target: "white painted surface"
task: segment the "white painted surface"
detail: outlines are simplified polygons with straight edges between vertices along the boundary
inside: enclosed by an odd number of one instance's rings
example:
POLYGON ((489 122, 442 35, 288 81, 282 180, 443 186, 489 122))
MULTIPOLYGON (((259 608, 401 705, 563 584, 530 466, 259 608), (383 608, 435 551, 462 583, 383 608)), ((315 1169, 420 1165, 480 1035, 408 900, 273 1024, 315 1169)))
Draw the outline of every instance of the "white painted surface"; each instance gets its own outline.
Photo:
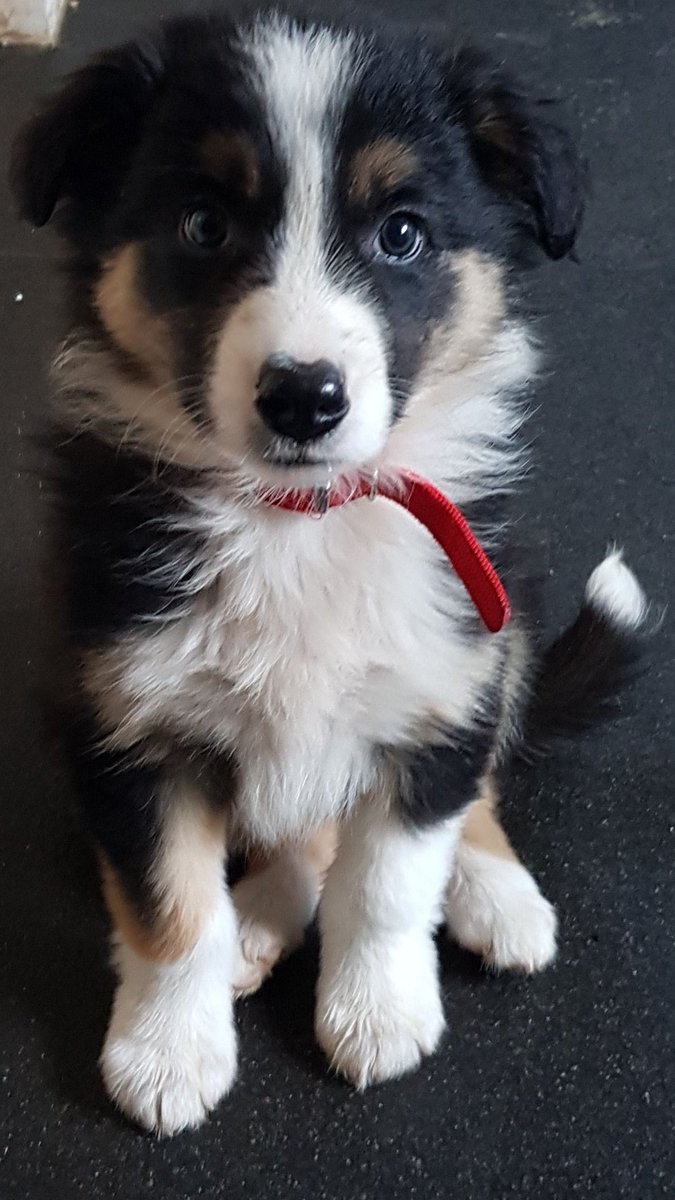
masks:
POLYGON ((0 40, 5 43, 26 41, 38 44, 52 44, 56 39, 64 12, 68 4, 68 0, 0 0, 0 40))

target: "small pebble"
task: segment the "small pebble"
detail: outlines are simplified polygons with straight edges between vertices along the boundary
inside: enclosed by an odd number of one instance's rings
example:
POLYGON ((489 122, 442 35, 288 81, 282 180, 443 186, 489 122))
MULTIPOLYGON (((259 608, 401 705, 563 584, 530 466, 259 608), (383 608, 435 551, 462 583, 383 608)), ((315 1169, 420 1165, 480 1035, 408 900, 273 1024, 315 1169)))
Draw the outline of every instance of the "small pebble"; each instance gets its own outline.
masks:
POLYGON ((15 295, 14 299, 16 303, 22 302, 24 297, 22 292, 17 292, 15 295))

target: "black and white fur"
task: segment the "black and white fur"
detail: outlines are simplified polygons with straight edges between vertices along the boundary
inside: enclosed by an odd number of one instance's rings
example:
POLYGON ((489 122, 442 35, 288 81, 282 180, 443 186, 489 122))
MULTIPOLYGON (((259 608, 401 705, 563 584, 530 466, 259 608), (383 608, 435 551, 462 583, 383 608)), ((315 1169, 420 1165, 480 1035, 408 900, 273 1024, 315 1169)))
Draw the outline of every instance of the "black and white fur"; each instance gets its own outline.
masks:
POLYGON ((470 839, 463 824, 525 732, 566 724, 611 658, 613 686, 646 610, 641 589, 616 552, 591 575, 583 608, 583 640, 573 635, 542 669, 527 621, 528 585, 514 570, 508 543, 507 500, 523 468, 516 397, 534 378, 537 354, 514 302, 515 272, 533 245, 556 259, 572 250, 581 215, 584 174, 568 135, 487 60, 424 35, 319 24, 264 13, 236 24, 220 17, 169 23, 153 38, 106 54, 80 72, 37 114, 17 146, 13 177, 25 214, 38 225, 56 214, 68 244, 74 331, 58 361, 57 451, 76 687, 69 736, 74 776, 100 857, 115 933, 119 984, 101 1062, 107 1089, 124 1111, 149 1129, 169 1133, 197 1124, 231 1086, 237 1069, 232 990, 255 986, 259 964, 297 943, 318 905, 322 871, 310 869, 301 846, 328 822, 340 822, 340 844, 320 901, 321 959, 315 1030, 332 1063, 360 1086, 398 1076, 436 1048, 444 1025, 433 936, 445 905, 450 933, 498 966, 537 970, 555 954, 555 916, 523 865, 470 839), (259 488, 349 487, 357 475, 396 477, 403 467, 436 482, 474 521, 513 595, 515 619, 499 636, 485 633, 433 539, 404 512, 385 500, 354 502, 317 521, 264 506, 259 488), (296 362, 330 361, 342 371, 350 409, 335 431, 301 447, 269 433, 256 412, 256 387, 264 362, 279 353, 296 362), (391 212, 414 214, 423 243, 408 262, 383 253, 380 230, 391 212), (265 847, 268 865, 239 884, 239 921, 224 877, 226 848, 265 847), (195 211, 224 222, 224 240, 207 251, 185 241, 195 211), (581 675, 573 667, 579 640, 585 645, 581 675))

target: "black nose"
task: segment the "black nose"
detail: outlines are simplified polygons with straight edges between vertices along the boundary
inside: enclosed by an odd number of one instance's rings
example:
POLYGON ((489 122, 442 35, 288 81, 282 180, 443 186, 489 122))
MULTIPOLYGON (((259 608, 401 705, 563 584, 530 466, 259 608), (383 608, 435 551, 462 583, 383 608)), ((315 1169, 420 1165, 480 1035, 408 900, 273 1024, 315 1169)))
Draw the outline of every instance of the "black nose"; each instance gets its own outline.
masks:
POLYGON ((302 443, 318 438, 334 429, 343 419, 349 408, 340 371, 330 363, 322 360, 307 364, 297 362, 283 355, 271 355, 263 366, 258 383, 257 408, 265 424, 275 433, 302 443))

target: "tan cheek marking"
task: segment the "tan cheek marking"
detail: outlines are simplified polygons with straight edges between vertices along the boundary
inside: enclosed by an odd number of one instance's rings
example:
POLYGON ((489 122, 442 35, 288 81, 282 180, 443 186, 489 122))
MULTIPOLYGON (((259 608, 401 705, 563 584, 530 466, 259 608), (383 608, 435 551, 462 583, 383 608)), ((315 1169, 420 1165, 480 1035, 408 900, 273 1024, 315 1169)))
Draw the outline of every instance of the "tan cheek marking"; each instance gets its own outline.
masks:
POLYGON ((166 964, 178 961, 192 950, 215 908, 224 887, 225 818, 222 812, 214 812, 198 793, 183 784, 180 793, 167 798, 168 810, 161 836, 159 849, 149 880, 153 911, 150 917, 141 916, 128 898, 117 874, 104 854, 99 853, 104 898, 116 930, 126 944, 146 960, 166 964))
POLYGON ((248 200, 253 200, 259 195, 261 183, 261 175, 258 157, 252 145, 238 134, 212 130, 204 136, 199 147, 199 158, 208 171, 218 177, 235 175, 239 190, 248 200))
POLYGON ((459 372, 475 363, 488 352, 492 341, 502 325, 507 312, 505 273, 501 266, 473 249, 459 254, 449 254, 445 256, 448 269, 455 275, 456 289, 450 318, 436 329, 432 335, 427 361, 427 370, 435 377, 459 372))
POLYGON ((94 293, 94 303, 103 324, 115 343, 140 366, 154 383, 161 384, 171 378, 170 333, 166 319, 151 312, 141 294, 138 285, 139 247, 131 242, 117 251, 102 264, 102 272, 94 293))
POLYGON ((485 351, 506 315, 506 298, 504 272, 501 266, 474 251, 470 251, 460 256, 455 256, 453 266, 457 280, 456 318, 452 337, 459 368, 477 359, 485 351))
POLYGON ((350 201, 358 203, 367 203, 376 191, 392 190, 411 176, 415 171, 418 164, 416 155, 408 145, 393 138, 382 138, 362 148, 355 153, 351 162, 348 193, 350 201))
POLYGON ((480 797, 470 807, 463 828, 463 838, 466 843, 476 849, 490 854, 498 858, 517 863, 519 861, 498 819, 497 808, 498 797, 494 781, 488 778, 483 780, 480 797))

